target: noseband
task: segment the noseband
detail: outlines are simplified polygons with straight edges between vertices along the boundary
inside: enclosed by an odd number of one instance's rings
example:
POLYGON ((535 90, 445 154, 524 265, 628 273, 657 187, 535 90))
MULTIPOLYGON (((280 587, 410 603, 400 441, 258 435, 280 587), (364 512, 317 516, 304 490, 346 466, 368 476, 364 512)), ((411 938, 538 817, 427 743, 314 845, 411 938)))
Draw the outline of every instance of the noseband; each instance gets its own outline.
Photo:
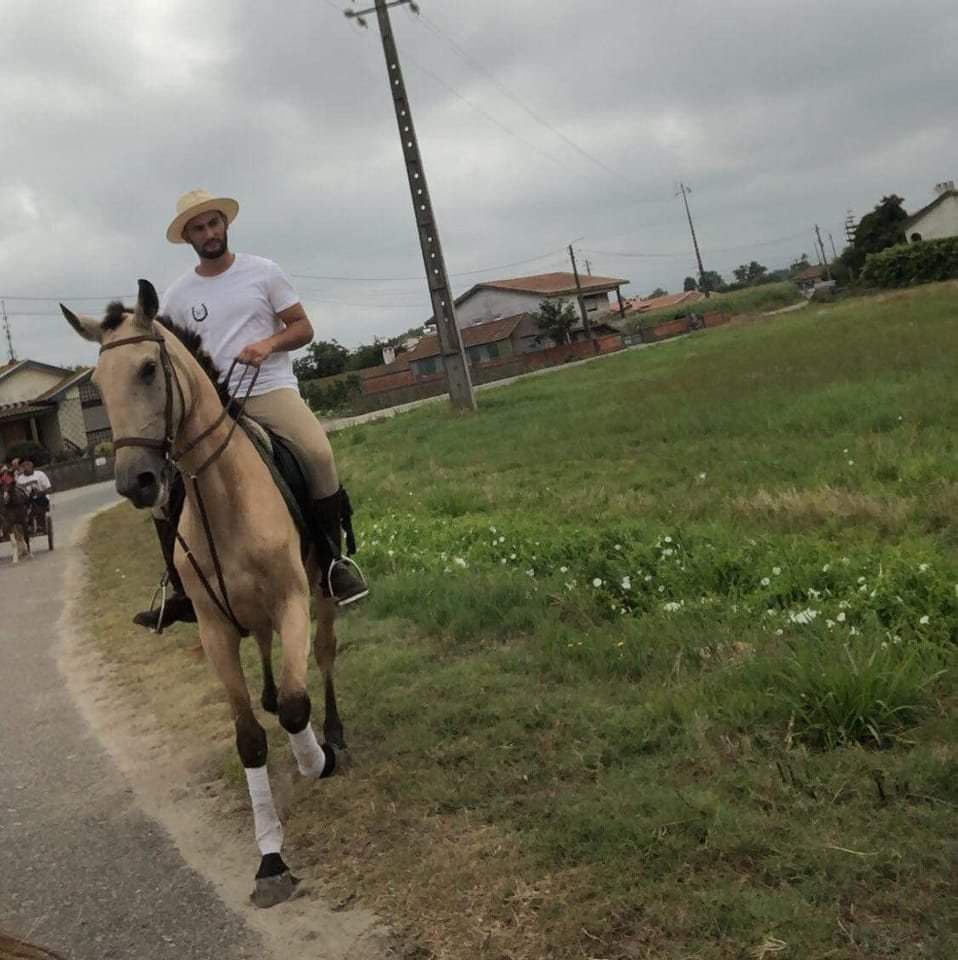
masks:
MULTIPOLYGON (((117 340, 101 346, 100 354, 108 350, 144 342, 158 343, 165 384, 164 439, 135 436, 122 437, 113 440, 114 450, 124 447, 138 447, 161 451, 169 480, 180 461, 216 430, 232 412, 233 420, 222 443, 193 471, 187 474, 195 496, 221 596, 217 595, 186 542, 177 529, 176 537, 202 584, 218 610, 243 636, 249 632, 238 622, 231 606, 211 526, 199 484, 199 477, 223 452, 230 442, 259 374, 259 368, 253 365, 251 378, 241 398, 240 393, 251 365, 243 364, 246 368, 241 375, 220 416, 180 451, 174 450, 175 439, 173 401, 174 383, 181 402, 181 418, 178 430, 186 413, 185 397, 163 337, 150 333, 117 340)), ((239 361, 234 359, 225 378, 228 385, 239 361)), ((165 578, 161 585, 163 593, 159 620, 161 631, 166 582, 165 578)))

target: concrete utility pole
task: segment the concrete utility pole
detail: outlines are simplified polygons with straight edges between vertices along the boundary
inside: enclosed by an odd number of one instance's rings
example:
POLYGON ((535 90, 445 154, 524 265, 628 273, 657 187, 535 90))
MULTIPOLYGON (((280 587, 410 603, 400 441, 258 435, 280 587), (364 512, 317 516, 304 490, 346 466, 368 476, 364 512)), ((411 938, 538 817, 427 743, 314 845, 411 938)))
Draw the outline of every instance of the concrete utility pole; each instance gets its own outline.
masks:
POLYGON ((833 260, 837 260, 838 256, 835 244, 832 233, 828 231, 828 236, 833 254, 833 260))
POLYGON ((9 363, 16 363, 16 356, 12 338, 12 334, 8 318, 5 307, 5 301, 0 300, 0 316, 2 316, 2 321, 7 344, 9 363))
POLYGON ((587 338, 591 340, 593 336, 591 326, 591 322, 589 318, 582 291, 581 284, 574 252, 574 247, 570 243, 569 250, 577 292, 577 298, 584 330, 587 338))
POLYGON ((857 228, 857 224, 852 210, 848 209, 844 226, 847 243, 853 246, 855 239, 855 235, 857 228))
POLYGON ((820 230, 818 225, 816 224, 814 228, 816 234, 818 246, 821 252, 821 260, 822 264, 825 268, 826 275, 826 279, 831 280, 830 270, 822 239, 820 230))
POLYGON ((438 229, 432 206, 388 11, 390 7, 408 4, 413 12, 419 13, 419 7, 411 0, 375 0, 375 6, 361 11, 345 10, 345 16, 355 19, 363 27, 367 26, 364 16, 375 12, 378 20, 390 86, 416 219, 422 254, 439 341, 442 360, 447 377, 451 403, 460 411, 476 411, 476 403, 460 331, 456 321, 455 306, 442 251, 438 229))
POLYGON ((587 275, 592 276, 592 271, 590 259, 586 259, 585 263, 587 275))
POLYGON ((704 291, 706 298, 710 298, 710 291, 705 281, 705 273, 695 231, 687 199, 687 194, 691 190, 683 183, 679 183, 679 191, 682 195, 692 238, 694 248, 699 270, 700 286, 700 290, 704 291))

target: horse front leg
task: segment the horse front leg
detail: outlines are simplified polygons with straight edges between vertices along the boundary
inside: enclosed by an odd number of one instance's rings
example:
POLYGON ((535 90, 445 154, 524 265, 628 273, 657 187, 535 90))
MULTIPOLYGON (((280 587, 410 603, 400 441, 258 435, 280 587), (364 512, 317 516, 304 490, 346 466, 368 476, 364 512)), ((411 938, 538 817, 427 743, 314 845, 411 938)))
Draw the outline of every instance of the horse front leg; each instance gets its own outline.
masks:
POLYGON ((324 779, 333 773, 336 763, 335 751, 328 745, 322 746, 318 743, 310 720, 311 702, 306 688, 309 648, 309 618, 308 595, 304 590, 302 594, 285 600, 276 618, 282 646, 282 671, 279 689, 278 710, 280 723, 286 731, 301 775, 324 779))
POLYGON ((206 655, 224 686, 234 719, 237 751, 244 767, 253 814, 255 835, 261 858, 251 899, 257 907, 270 907, 289 899, 299 882, 291 873, 282 857, 283 829, 274 804, 267 767, 268 747, 266 734, 254 715, 239 653, 240 637, 233 627, 217 618, 211 623, 201 613, 200 618, 201 642, 206 655))
POLYGON ((324 724, 324 740, 339 750, 345 750, 344 730, 338 711, 334 682, 334 666, 337 649, 337 639, 334 626, 336 607, 333 599, 318 596, 316 600, 316 627, 314 639, 314 656, 324 678, 325 713, 324 724))

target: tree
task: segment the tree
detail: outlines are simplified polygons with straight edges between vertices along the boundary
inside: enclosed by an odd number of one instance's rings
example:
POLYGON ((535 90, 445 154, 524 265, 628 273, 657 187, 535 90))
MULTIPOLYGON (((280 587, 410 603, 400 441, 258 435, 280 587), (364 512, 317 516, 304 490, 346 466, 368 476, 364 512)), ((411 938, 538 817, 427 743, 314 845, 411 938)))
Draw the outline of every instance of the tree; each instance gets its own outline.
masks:
POLYGON ((691 276, 687 276, 684 280, 683 285, 683 289, 685 292, 696 291, 698 288, 698 284, 695 278, 691 276))
POLYGON ((704 271, 700 288, 703 292, 720 290, 724 285, 724 281, 720 274, 716 271, 704 271))
POLYGON ((656 298, 668 295, 668 292, 665 288, 658 287, 654 290, 653 290, 648 299, 656 298))
POLYGON ((743 264, 733 270, 737 282, 741 284, 751 284, 756 283, 763 279, 768 272, 768 268, 754 260, 747 264, 743 264))
POLYGON ((384 343, 376 338, 372 344, 362 344, 349 354, 345 367, 346 370, 353 371, 381 365, 383 361, 382 354, 384 343))
POLYGON ((567 301, 556 301, 544 300, 540 302, 538 313, 533 315, 540 330, 557 344, 565 344, 570 342, 570 333, 577 321, 577 314, 571 303, 567 301))
POLYGON ((300 380, 319 379, 335 375, 344 372, 349 351, 335 340, 330 341, 314 341, 307 347, 306 356, 293 360, 293 371, 300 380))
POLYGON ((792 262, 789 267, 789 272, 793 274, 798 273, 808 268, 810 264, 807 253, 802 253, 799 258, 792 262))
POLYGON ((883 196, 873 211, 863 217, 856 228, 853 244, 844 251, 840 260, 853 271, 860 271, 868 254, 875 253, 905 241, 903 222, 909 217, 903 206, 904 199, 895 194, 883 196))

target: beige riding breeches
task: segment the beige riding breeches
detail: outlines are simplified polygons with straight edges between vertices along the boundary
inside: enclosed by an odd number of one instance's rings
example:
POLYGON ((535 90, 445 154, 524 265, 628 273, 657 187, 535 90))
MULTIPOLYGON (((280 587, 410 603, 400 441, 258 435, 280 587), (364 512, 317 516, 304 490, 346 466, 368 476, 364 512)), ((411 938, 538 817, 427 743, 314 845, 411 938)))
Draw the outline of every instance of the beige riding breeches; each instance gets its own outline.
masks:
POLYGON ((245 413, 286 441, 299 459, 307 476, 311 494, 316 500, 330 496, 339 490, 339 482, 332 450, 325 432, 319 420, 294 388, 282 388, 248 398, 245 407, 245 413))

